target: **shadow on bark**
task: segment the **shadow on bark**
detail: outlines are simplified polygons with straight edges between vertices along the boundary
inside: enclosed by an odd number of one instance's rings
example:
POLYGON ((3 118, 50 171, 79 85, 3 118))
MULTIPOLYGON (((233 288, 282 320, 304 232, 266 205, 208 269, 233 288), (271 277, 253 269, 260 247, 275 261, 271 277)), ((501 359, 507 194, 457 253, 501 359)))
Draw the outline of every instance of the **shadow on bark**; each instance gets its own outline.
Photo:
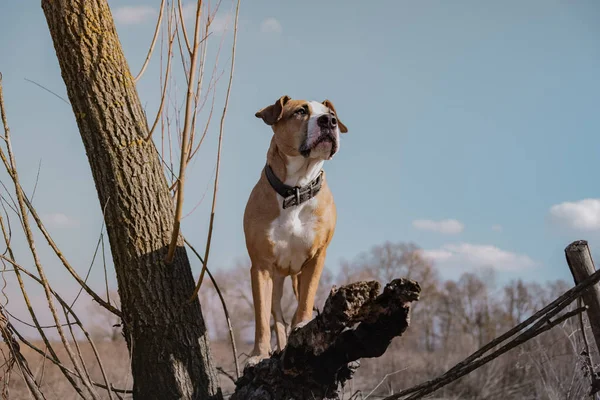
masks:
POLYGON ((407 279, 396 279, 386 285, 383 292, 379 295, 380 285, 377 281, 358 282, 337 288, 333 288, 321 313, 303 327, 295 329, 290 335, 288 344, 282 352, 278 352, 254 366, 247 366, 242 377, 236 383, 236 390, 231 400, 260 400, 340 399, 339 389, 352 377, 354 372, 360 366, 358 359, 379 357, 386 351, 393 338, 401 336, 408 327, 410 319, 410 303, 419 299, 421 289, 418 283, 407 279))

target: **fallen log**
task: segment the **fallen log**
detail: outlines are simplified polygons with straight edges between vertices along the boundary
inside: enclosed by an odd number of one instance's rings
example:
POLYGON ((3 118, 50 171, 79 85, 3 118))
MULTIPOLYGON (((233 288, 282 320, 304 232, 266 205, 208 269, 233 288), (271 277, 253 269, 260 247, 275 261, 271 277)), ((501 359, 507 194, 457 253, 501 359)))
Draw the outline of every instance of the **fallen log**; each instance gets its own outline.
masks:
POLYGON ((265 400, 340 399, 340 388, 352 378, 361 358, 373 358, 381 356, 387 349, 393 338, 401 336, 408 327, 410 320, 410 303, 419 299, 421 289, 418 283, 407 279, 396 279, 386 285, 383 292, 379 295, 380 285, 377 281, 359 282, 332 289, 326 301, 322 312, 304 326, 298 327, 291 332, 286 348, 255 365, 246 366, 241 377, 236 382, 236 389, 230 400, 265 400))

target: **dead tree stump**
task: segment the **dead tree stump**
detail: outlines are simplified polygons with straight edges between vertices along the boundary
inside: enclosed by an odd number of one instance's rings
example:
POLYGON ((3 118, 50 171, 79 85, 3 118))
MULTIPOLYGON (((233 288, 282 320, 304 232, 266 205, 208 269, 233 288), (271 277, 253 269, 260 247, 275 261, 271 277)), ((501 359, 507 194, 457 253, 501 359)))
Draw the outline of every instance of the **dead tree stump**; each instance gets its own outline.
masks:
POLYGON ((410 303, 419 299, 420 287, 418 283, 407 279, 396 279, 386 285, 383 293, 379 294, 380 284, 375 281, 353 283, 339 288, 333 288, 320 314, 305 325, 294 330, 290 335, 287 346, 282 352, 278 352, 254 366, 247 366, 242 377, 236 383, 236 390, 230 400, 268 400, 339 399, 339 389, 350 379, 359 365, 358 359, 379 357, 386 351, 393 338, 401 336, 408 327, 410 320, 410 303))

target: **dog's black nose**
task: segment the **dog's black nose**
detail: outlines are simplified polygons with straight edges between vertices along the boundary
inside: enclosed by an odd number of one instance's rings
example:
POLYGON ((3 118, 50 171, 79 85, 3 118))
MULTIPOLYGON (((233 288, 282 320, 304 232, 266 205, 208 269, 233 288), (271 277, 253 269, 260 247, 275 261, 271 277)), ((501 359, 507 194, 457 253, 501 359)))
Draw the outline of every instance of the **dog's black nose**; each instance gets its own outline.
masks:
POLYGON ((337 120, 334 115, 328 114, 324 114, 317 119, 318 126, 322 128, 329 128, 334 129, 337 125, 337 120))

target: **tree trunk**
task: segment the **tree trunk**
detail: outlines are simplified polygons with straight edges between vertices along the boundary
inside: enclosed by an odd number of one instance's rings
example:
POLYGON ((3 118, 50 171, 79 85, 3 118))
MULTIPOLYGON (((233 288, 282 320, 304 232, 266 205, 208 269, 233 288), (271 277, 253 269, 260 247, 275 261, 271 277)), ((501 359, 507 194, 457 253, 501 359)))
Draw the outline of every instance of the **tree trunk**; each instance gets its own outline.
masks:
POLYGON ((41 0, 68 94, 91 167, 101 207, 106 209, 104 216, 116 272, 122 308, 124 333, 132 359, 135 399, 222 399, 210 352, 208 337, 198 300, 188 301, 193 292, 194 282, 188 258, 180 236, 174 261, 168 265, 164 262, 174 220, 173 204, 170 198, 167 184, 154 143, 143 139, 148 135, 147 122, 128 66, 121 47, 107 0, 41 0))

